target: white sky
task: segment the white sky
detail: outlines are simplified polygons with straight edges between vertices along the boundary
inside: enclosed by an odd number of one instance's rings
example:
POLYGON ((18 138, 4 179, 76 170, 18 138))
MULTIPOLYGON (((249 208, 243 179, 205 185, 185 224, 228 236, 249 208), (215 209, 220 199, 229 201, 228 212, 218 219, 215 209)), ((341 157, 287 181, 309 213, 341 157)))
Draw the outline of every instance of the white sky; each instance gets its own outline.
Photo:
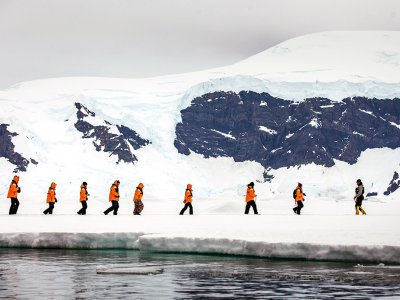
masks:
POLYGON ((0 88, 5 88, 17 82, 42 78, 67 76, 146 77, 199 70, 231 64, 253 55, 289 38, 304 34, 328 30, 400 30, 400 0, 188 0, 25 0, 0 0, 0 88))

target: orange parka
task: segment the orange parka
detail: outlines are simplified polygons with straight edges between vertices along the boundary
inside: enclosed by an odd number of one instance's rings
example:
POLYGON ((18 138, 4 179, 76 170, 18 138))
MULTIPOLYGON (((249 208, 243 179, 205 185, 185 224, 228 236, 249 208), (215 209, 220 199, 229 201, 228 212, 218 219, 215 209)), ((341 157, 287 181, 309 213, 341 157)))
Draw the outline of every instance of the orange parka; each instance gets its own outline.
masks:
POLYGON ((303 195, 302 189, 298 186, 296 189, 296 195, 295 202, 299 201, 303 201, 304 200, 303 195))
POLYGON ((254 200, 255 200, 256 195, 254 189, 250 186, 248 186, 247 189, 246 198, 246 202, 248 202, 254 200))
POLYGON ((192 191, 192 185, 190 184, 188 184, 185 193, 184 203, 190 203, 194 200, 191 199, 193 198, 192 191))
POLYGON ((144 185, 141 183, 139 183, 138 187, 136 189, 134 196, 133 201, 141 201, 143 196, 143 189, 144 185))
POLYGON ((112 185, 110 189, 109 197, 109 201, 119 201, 119 196, 120 198, 119 192, 118 185, 119 187, 119 182, 117 179, 112 185))
POLYGON ((56 198, 55 196, 56 196, 55 190, 57 185, 55 184, 57 183, 52 182, 47 194, 47 198, 46 202, 49 203, 54 203, 56 198))
POLYGON ((20 193, 20 188, 18 186, 19 177, 18 176, 14 176, 9 188, 8 195, 7 193, 7 198, 17 198, 18 196, 19 191, 20 193))
POLYGON ((86 186, 82 184, 80 188, 81 188, 80 191, 80 202, 85 201, 89 200, 88 199, 88 195, 87 188, 86 186))

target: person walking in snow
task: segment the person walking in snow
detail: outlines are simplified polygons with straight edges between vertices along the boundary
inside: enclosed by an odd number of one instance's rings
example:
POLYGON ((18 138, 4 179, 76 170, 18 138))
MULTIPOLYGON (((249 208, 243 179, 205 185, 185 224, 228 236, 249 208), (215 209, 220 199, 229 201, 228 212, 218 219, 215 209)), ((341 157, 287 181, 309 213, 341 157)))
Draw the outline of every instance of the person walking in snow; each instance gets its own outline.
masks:
POLYGON ((116 216, 119 208, 119 200, 120 196, 119 191, 119 187, 120 181, 116 179, 110 188, 109 198, 109 202, 110 200, 112 205, 105 211, 104 212, 105 215, 112 211, 113 211, 114 216, 115 214, 116 216))
POLYGON ((18 209, 19 205, 18 195, 21 191, 20 187, 18 185, 19 180, 19 176, 15 175, 12 180, 10 185, 8 193, 7 198, 10 198, 11 202, 9 213, 10 215, 15 214, 17 214, 18 209))
POLYGON ((302 184, 299 182, 297 186, 293 192, 293 196, 294 200, 297 205, 297 206, 293 208, 294 213, 297 213, 299 216, 301 212, 301 210, 304 206, 303 201, 305 201, 304 196, 306 196, 305 192, 304 194, 302 188, 302 184))
POLYGON ((246 203, 245 214, 248 214, 251 206, 253 208, 254 214, 258 214, 257 207, 255 201, 256 196, 254 188, 254 183, 252 182, 250 182, 247 186, 246 198, 245 199, 246 203))
POLYGON ((366 215, 366 213, 364 209, 362 207, 362 202, 364 198, 363 193, 364 195, 364 188, 361 179, 357 179, 356 183, 357 185, 357 187, 355 189, 355 194, 354 198, 355 204, 356 215, 359 215, 359 212, 360 210, 363 215, 366 215))
POLYGON ((134 204, 134 209, 133 214, 136 215, 140 215, 144 207, 142 200, 143 194, 143 189, 144 185, 141 183, 140 182, 135 191, 135 193, 133 198, 134 204))
POLYGON ((87 182, 83 182, 80 187, 80 200, 82 207, 77 213, 77 214, 82 215, 86 215, 87 203, 88 197, 89 195, 87 189, 87 182))
POLYGON ((57 201, 55 189, 56 189, 56 183, 52 182, 50 186, 47 194, 47 198, 46 202, 48 203, 49 207, 44 211, 43 212, 45 215, 54 213, 53 212, 54 206, 57 201))
POLYGON ((189 208, 189 214, 192 215, 193 215, 193 209, 192 205, 193 197, 192 186, 191 184, 187 184, 187 189, 186 187, 185 195, 183 203, 185 204, 183 208, 180 212, 180 215, 183 215, 187 208, 189 208))

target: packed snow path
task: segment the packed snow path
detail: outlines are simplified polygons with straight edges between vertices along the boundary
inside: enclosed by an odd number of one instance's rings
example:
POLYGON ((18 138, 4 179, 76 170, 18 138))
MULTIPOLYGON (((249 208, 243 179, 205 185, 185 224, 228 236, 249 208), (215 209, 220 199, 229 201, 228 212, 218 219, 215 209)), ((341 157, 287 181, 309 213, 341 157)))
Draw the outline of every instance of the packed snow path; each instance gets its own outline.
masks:
POLYGON ((0 247, 57 248, 92 249, 136 249, 144 251, 155 251, 244 255, 274 258, 283 258, 317 260, 333 260, 400 263, 400 235, 399 216, 395 215, 364 216, 344 215, 292 215, 191 215, 178 216, 172 215, 150 215, 134 216, 128 215, 108 216, 88 215, 84 216, 56 215, 49 216, 33 215, 0 216, 0 247))

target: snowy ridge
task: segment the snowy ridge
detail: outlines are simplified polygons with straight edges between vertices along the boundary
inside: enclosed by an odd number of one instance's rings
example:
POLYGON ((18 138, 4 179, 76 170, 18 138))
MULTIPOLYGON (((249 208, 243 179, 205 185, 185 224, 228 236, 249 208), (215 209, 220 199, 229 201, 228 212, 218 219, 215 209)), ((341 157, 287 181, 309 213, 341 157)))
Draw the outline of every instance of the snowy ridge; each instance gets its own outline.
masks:
POLYGON ((330 99, 334 101, 340 101, 346 98, 359 97, 386 99, 400 98, 400 84, 367 80, 362 82, 354 82, 343 80, 339 80, 323 82, 317 80, 312 82, 304 82, 274 81, 257 77, 257 76, 234 75, 226 77, 213 78, 190 87, 185 93, 182 99, 184 99, 179 109, 183 109, 190 105, 190 101, 195 98, 212 92, 223 91, 238 93, 242 91, 251 91, 261 93, 265 92, 275 97, 299 102, 305 99, 321 97, 330 99))
POLYGON ((400 72, 399 66, 400 58, 399 44, 400 38, 400 31, 330 31, 305 35, 288 40, 269 49, 231 66, 232 70, 244 70, 241 74, 255 74, 259 77, 275 81, 306 82, 313 82, 318 81, 329 82, 342 79, 351 82, 361 82, 370 81, 398 83, 400 72))

